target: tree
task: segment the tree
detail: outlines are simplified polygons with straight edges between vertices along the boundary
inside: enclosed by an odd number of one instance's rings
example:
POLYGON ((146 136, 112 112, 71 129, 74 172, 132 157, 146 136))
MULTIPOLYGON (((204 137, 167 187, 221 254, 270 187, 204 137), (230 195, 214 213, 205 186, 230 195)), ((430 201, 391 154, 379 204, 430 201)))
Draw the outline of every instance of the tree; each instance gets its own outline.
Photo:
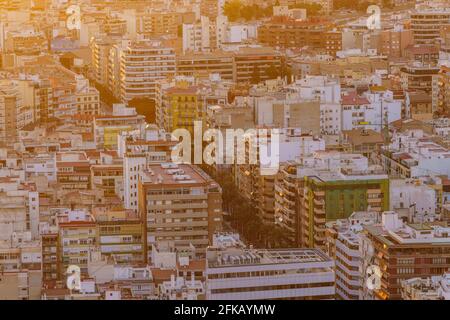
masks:
POLYGON ((156 119, 156 110, 155 103, 154 101, 147 98, 143 98, 145 99, 133 99, 127 104, 131 107, 132 107, 136 108, 136 112, 141 115, 145 115, 146 122, 151 123, 155 123, 156 119))
POLYGON ((252 20, 252 19, 255 15, 255 11, 253 6, 243 6, 240 11, 241 15, 242 18, 247 21, 252 20))
POLYGON ((233 22, 238 20, 241 16, 241 12, 242 4, 240 0, 230 0, 225 3, 223 7, 224 15, 226 15, 227 16, 229 21, 233 22))
POLYGON ((263 17, 268 17, 272 16, 273 10, 273 6, 271 5, 265 6, 263 7, 256 4, 246 5, 241 2, 241 0, 230 0, 225 3, 223 7, 224 15, 227 16, 229 21, 234 22, 240 19, 247 21, 254 19, 259 19, 263 17))

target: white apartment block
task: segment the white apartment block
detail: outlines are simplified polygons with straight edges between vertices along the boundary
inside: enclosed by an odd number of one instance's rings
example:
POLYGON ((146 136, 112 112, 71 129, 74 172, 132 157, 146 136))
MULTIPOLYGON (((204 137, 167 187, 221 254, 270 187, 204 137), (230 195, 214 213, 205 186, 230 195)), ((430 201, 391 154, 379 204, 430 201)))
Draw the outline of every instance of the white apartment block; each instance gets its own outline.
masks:
POLYGON ((338 78, 332 78, 324 76, 307 76, 304 78, 296 80, 294 84, 290 86, 290 90, 297 92, 299 96, 303 97, 305 99, 316 100, 320 100, 320 125, 321 133, 327 135, 338 135, 341 130, 342 124, 341 106, 340 102, 341 92, 340 83, 338 78))
POLYGON ((28 233, 32 239, 37 239, 39 236, 39 194, 33 185, 24 185, 8 177, 0 177, 0 240, 11 241, 15 238, 28 233))
POLYGON ((413 221, 419 223, 435 220, 437 218, 436 214, 437 204, 437 191, 431 187, 425 184, 420 179, 392 179, 390 182, 390 210, 398 212, 400 216, 404 216, 408 218, 408 221, 413 221))
POLYGON ((123 186, 124 184, 123 196, 125 208, 131 209, 137 213, 138 205, 138 181, 140 176, 149 164, 157 164, 171 162, 171 151, 177 142, 171 142, 171 136, 164 131, 159 129, 153 125, 147 125, 143 137, 139 131, 125 132, 121 132, 118 136, 118 153, 119 157, 123 158, 123 186))
POLYGON ((321 133, 327 135, 331 135, 338 136, 341 131, 342 124, 341 105, 338 103, 320 103, 320 113, 321 111, 320 121, 321 133))
POLYGON ((321 103, 339 103, 341 98, 341 90, 339 78, 330 77, 324 76, 312 76, 308 75, 301 79, 294 80, 296 81, 287 87, 288 91, 293 93, 297 93, 301 97, 305 99, 312 100, 320 100, 321 103))
POLYGON ((45 177, 49 181, 56 181, 56 159, 54 154, 37 154, 39 155, 28 156, 24 157, 23 161, 24 165, 25 175, 26 179, 29 179, 33 177, 45 177))
POLYGON ((144 42, 135 42, 129 45, 126 49, 121 52, 120 69, 120 88, 121 92, 120 96, 122 101, 129 101, 135 98, 144 98, 155 99, 156 84, 158 81, 175 75, 176 68, 175 53, 173 48, 168 47, 164 47, 162 43, 158 41, 148 41, 144 42))
POLYGON ((295 249, 265 250, 247 249, 234 247, 222 248, 209 247, 207 251, 206 284, 206 300, 237 300, 270 299, 333 299, 335 294, 335 277, 333 269, 334 263, 328 256, 318 249, 295 249))
POLYGON ((225 15, 217 16, 215 29, 216 35, 216 44, 217 48, 221 49, 228 45, 232 45, 239 44, 251 39, 255 39, 257 36, 257 24, 247 23, 246 24, 240 23, 230 23, 225 15))
POLYGON ((401 102, 393 99, 392 92, 388 91, 382 93, 371 93, 364 96, 358 96, 355 92, 342 94, 342 130, 350 130, 360 128, 371 129, 380 132, 392 122, 401 119, 401 102))
POLYGON ((205 291, 204 284, 201 280, 196 280, 192 275, 191 279, 186 279, 183 277, 175 277, 175 275, 171 275, 170 281, 164 281, 159 285, 158 290, 159 298, 165 300, 199 300, 204 297, 205 291))
POLYGON ((394 133, 391 144, 388 149, 391 154, 382 154, 382 158, 383 164, 392 174, 396 174, 403 177, 409 177, 413 178, 434 175, 450 175, 450 150, 444 146, 437 143, 430 137, 426 136, 422 129, 413 129, 402 132, 398 132, 394 133))
POLYGON ((318 170, 339 170, 341 169, 351 171, 364 171, 368 170, 369 166, 368 162, 368 158, 360 154, 345 153, 337 151, 316 151, 311 155, 307 155, 300 158, 298 160, 299 165, 306 168, 314 168, 318 170))
POLYGON ((146 156, 144 153, 136 154, 129 153, 125 155, 123 165, 124 193, 124 204, 126 209, 131 209, 136 213, 138 209, 138 183, 141 175, 144 171, 147 166, 146 156))
POLYGON ((406 280, 402 282, 402 300, 450 300, 450 273, 446 273, 441 276, 434 276, 427 278, 414 278, 406 280))
POLYGON ((336 288, 336 294, 339 299, 346 300, 358 300, 362 287, 362 281, 360 272, 361 258, 359 233, 362 231, 362 226, 376 224, 379 220, 379 213, 375 212, 366 212, 354 212, 351 216, 346 219, 341 219, 327 224, 328 228, 327 235, 332 235, 327 238, 329 255, 335 258, 336 288))
POLYGON ((211 31, 211 25, 208 17, 202 16, 199 21, 193 24, 183 24, 182 28, 183 46, 183 53, 190 51, 191 52, 199 52, 210 51, 212 47, 211 31))

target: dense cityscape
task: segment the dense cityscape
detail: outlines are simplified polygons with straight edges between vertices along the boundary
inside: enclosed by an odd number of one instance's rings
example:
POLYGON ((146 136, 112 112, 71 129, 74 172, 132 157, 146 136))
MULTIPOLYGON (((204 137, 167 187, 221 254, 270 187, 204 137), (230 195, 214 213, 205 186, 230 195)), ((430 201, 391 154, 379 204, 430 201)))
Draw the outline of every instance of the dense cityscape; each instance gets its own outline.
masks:
POLYGON ((0 0, 0 300, 450 300, 450 0, 267 0, 0 0))

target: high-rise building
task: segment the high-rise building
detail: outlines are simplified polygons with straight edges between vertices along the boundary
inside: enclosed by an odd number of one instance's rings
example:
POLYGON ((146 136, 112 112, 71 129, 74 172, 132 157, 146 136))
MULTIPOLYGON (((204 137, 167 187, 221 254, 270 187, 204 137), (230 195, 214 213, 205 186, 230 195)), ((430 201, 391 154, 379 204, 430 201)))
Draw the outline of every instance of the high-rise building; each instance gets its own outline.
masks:
POLYGON ((439 10, 433 9, 431 10, 420 10, 415 12, 411 14, 411 27, 415 44, 432 44, 440 35, 441 28, 450 25, 450 10, 439 10))
POLYGON ((334 31, 331 23, 327 20, 312 18, 305 21, 299 21, 284 17, 275 17, 272 21, 266 22, 258 28, 258 39, 260 42, 273 47, 282 47, 287 48, 294 47, 301 48, 307 46, 313 49, 321 51, 335 57, 337 52, 342 50, 342 33, 334 31))
POLYGON ((382 216, 382 221, 381 225, 364 226, 364 232, 362 240, 362 253, 363 261, 362 268, 364 275, 367 268, 372 265, 378 266, 381 272, 380 287, 372 289, 363 286, 363 299, 375 299, 379 300, 398 299, 402 298, 402 281, 413 278, 439 276, 447 272, 450 265, 448 255, 450 248, 450 229, 440 223, 425 223, 421 224, 405 223, 393 212, 385 212, 382 216))
POLYGON ((359 172, 341 169, 340 172, 318 172, 304 175, 304 179, 300 182, 298 196, 299 194, 301 231, 302 245, 312 247, 319 247, 323 248, 325 244, 325 225, 326 221, 348 217, 353 211, 363 211, 370 207, 372 211, 381 212, 389 209, 389 181, 387 175, 377 172, 359 172))
POLYGON ((319 249, 275 249, 271 250, 257 249, 250 249, 239 247, 209 247, 206 253, 207 260, 206 275, 206 300, 248 300, 277 299, 310 300, 334 299, 335 291, 335 275, 333 269, 334 262, 319 249))
POLYGON ((129 210, 125 210, 119 207, 110 209, 94 208, 92 214, 94 216, 97 227, 98 242, 102 256, 111 257, 115 264, 126 264, 131 265, 145 262, 147 258, 147 252, 145 232, 143 220, 135 213, 129 210))
POLYGON ((222 220, 222 192, 221 187, 199 168, 193 165, 167 163, 158 165, 149 165, 148 170, 143 173, 138 183, 139 187, 139 213, 146 220, 147 240, 148 246, 162 242, 173 242, 176 249, 181 250, 195 246, 197 256, 204 256, 205 248, 211 243, 213 233, 221 230, 222 220))
POLYGON ((327 238, 327 252, 330 257, 335 260, 336 286, 336 298, 344 300, 358 300, 362 292, 362 277, 360 267, 362 260, 360 246, 360 235, 364 225, 372 225, 378 223, 381 219, 381 214, 377 212, 355 212, 346 219, 341 219, 327 223, 327 228, 326 232, 327 238))
POLYGON ((90 44, 92 55, 92 65, 94 76, 95 81, 100 85, 107 87, 109 79, 108 64, 109 57, 111 48, 119 41, 111 37, 100 37, 98 38, 93 38, 90 44))
POLYGON ((174 76, 176 71, 175 53, 173 48, 165 47, 160 41, 148 41, 146 42, 134 42, 121 52, 120 69, 120 96, 122 101, 126 102, 135 99, 147 98, 153 100, 155 99, 156 82, 163 79, 174 76))
POLYGON ((311 155, 303 156, 295 162, 287 163, 281 166, 275 184, 275 221, 282 229, 288 242, 297 246, 324 246, 322 229, 326 222, 348 217, 352 212, 364 210, 370 205, 378 208, 373 210, 380 212, 387 209, 383 196, 389 197, 388 183, 387 176, 383 176, 380 181, 372 177, 365 181, 362 174, 353 175, 349 172, 367 171, 368 167, 368 159, 359 154, 349 154, 332 151, 316 151, 311 155), (308 186, 314 179, 314 175, 321 182, 316 186, 308 186), (331 180, 327 182, 324 177, 329 175, 331 180), (347 206, 343 205, 345 196, 347 206))
POLYGON ((209 18, 202 15, 200 21, 190 24, 183 24, 182 30, 183 46, 183 52, 192 51, 204 51, 208 52, 215 47, 215 43, 212 38, 213 28, 214 24, 210 24, 209 18))
POLYGON ((77 265, 83 274, 87 274, 88 260, 90 252, 94 250, 98 244, 98 239, 97 228, 94 217, 89 212, 82 210, 66 210, 62 212, 57 215, 58 236, 59 241, 58 245, 60 262, 60 278, 65 280, 67 276, 67 268, 71 265, 77 265))

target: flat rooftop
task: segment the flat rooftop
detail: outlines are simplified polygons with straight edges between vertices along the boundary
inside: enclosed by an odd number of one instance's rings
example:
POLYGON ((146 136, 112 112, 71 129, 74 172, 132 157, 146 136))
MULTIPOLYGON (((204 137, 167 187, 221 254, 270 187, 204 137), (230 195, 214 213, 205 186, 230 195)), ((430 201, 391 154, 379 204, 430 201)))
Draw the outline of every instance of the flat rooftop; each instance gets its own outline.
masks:
POLYGON ((205 184, 213 180, 204 172, 199 168, 194 165, 186 164, 163 163, 148 166, 148 171, 145 172, 142 180, 144 184, 157 185, 173 185, 194 184, 205 184))
POLYGON ((266 249, 239 249, 233 248, 229 250, 218 251, 222 253, 217 260, 213 259, 208 259, 208 267, 214 268, 240 266, 259 265, 282 264, 305 263, 305 264, 312 263, 321 263, 323 262, 332 263, 332 260, 324 253, 318 249, 276 249, 272 250, 266 249))

